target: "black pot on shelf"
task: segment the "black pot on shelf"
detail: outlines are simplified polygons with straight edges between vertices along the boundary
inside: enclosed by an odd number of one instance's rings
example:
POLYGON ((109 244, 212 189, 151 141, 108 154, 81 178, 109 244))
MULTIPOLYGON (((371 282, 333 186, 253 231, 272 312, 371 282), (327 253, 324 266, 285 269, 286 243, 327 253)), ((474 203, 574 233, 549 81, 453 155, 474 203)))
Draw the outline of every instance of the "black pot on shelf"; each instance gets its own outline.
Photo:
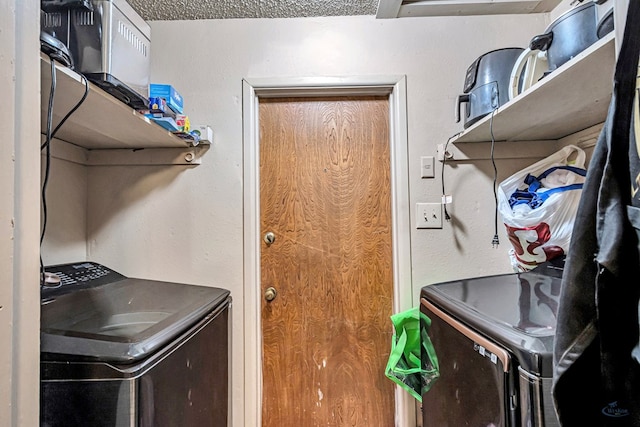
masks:
POLYGON ((611 6, 599 20, 597 27, 597 36, 599 39, 603 37, 609 33, 614 30, 614 22, 613 9, 611 6))
POLYGON ((550 73, 577 55, 598 40, 597 29, 597 15, 596 2, 592 1, 591 2, 579 5, 566 12, 551 23, 544 33, 533 37, 530 43, 530 49, 537 50, 546 51, 548 64, 550 73))
POLYGON ((463 90, 463 94, 458 96, 455 109, 456 122, 460 122, 460 105, 465 102, 464 127, 467 128, 500 106, 509 101, 509 95, 510 75, 516 61, 524 50, 523 48, 504 48, 488 52, 476 59, 467 69, 463 90))

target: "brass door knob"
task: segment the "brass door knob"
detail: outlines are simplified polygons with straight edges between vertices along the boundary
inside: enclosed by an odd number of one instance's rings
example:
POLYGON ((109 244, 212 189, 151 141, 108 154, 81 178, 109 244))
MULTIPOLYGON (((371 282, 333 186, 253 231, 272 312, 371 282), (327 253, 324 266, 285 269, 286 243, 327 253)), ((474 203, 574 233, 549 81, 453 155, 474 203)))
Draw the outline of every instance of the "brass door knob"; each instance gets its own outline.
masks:
POLYGON ((264 294, 265 300, 269 302, 275 299, 277 295, 277 292, 275 288, 274 287, 270 287, 266 289, 264 294))

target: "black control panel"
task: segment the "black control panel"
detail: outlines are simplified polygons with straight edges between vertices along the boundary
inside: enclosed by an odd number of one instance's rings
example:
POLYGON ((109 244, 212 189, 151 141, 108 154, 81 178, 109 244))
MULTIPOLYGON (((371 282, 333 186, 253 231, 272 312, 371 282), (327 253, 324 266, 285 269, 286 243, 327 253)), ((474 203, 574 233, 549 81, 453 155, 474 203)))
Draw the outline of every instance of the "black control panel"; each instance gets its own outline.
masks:
POLYGON ((45 267, 45 275, 43 283, 41 286, 41 299, 44 300, 54 298, 73 291, 85 288, 89 288, 119 281, 126 278, 125 276, 100 264, 93 262, 84 261, 83 262, 64 264, 45 267))

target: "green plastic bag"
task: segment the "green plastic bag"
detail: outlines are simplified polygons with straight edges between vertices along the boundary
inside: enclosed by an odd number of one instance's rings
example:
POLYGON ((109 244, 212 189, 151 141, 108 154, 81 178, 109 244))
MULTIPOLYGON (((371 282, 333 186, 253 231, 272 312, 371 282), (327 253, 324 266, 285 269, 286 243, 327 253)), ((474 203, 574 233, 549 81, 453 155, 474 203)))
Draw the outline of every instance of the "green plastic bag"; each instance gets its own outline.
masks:
POLYGON ((422 403, 422 394, 429 390, 439 375, 439 368, 436 354, 428 334, 428 329, 431 324, 430 319, 424 314, 420 312, 419 307, 414 308, 392 315, 391 318, 394 328, 391 345, 391 350, 385 372, 386 376, 410 393, 413 397, 422 403), (420 319, 424 321, 421 329, 420 319))

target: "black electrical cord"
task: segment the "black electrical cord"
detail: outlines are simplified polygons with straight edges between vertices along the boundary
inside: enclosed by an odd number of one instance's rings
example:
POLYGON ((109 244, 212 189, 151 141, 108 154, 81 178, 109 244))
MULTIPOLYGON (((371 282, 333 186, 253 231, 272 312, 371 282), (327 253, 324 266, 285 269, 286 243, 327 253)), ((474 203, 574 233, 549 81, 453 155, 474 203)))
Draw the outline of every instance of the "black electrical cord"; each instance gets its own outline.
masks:
POLYGON ((444 212, 444 216, 445 220, 449 221, 452 219, 448 213, 447 208, 447 203, 446 201, 447 197, 445 189, 445 178, 444 173, 447 157, 447 151, 448 145, 453 138, 457 137, 461 133, 456 133, 447 139, 443 149, 443 158, 441 174, 442 194, 442 200, 444 212))
MULTIPOLYGON (((61 127, 68 119, 82 104, 86 99, 88 95, 90 87, 88 81, 84 75, 80 74, 80 75, 85 86, 85 90, 82 97, 70 111, 66 114, 47 139, 42 145, 41 149, 45 148, 55 136, 61 127)), ((55 83, 53 83, 53 77, 52 79, 52 90, 55 91, 55 83)), ((53 104, 52 98, 50 101, 50 108, 52 108, 53 104)), ((55 74, 55 71, 52 72, 55 74)))
MULTIPOLYGON (((45 143, 41 146, 41 150, 46 147, 45 158, 45 169, 41 193, 42 203, 42 212, 43 216, 40 240, 40 246, 42 245, 45 233, 47 222, 46 190, 49 178, 50 166, 50 143, 52 132, 53 111, 56 82, 56 70, 54 60, 50 56, 51 76, 51 83, 48 104, 45 143)), ((41 253, 40 255, 40 286, 44 285, 45 272, 41 253)))
MULTIPOLYGON (((56 72, 55 59, 51 56, 49 56, 51 68, 51 83, 48 103, 45 141, 41 146, 41 151, 45 148, 45 166, 44 175, 41 193, 42 203, 42 212, 43 216, 40 240, 40 245, 42 245, 44 239, 47 223, 47 214, 46 191, 49 179, 51 163, 51 154, 50 147, 51 141, 60 128, 73 113, 80 107, 87 97, 89 92, 89 84, 84 75, 80 74, 81 78, 85 85, 85 90, 82 97, 71 110, 67 113, 56 127, 52 131, 53 125, 53 116, 54 102, 56 87, 56 72)), ((45 274, 44 265, 41 254, 40 256, 40 283, 43 287, 45 274)))
POLYGON ((494 219, 494 235, 492 241, 492 247, 496 248, 499 244, 498 229, 498 208, 497 185, 497 169, 495 161, 494 154, 495 139, 493 131, 493 120, 495 112, 498 109, 496 108, 492 110, 490 121, 491 147, 491 161, 494 169, 493 188, 495 206, 494 219))

